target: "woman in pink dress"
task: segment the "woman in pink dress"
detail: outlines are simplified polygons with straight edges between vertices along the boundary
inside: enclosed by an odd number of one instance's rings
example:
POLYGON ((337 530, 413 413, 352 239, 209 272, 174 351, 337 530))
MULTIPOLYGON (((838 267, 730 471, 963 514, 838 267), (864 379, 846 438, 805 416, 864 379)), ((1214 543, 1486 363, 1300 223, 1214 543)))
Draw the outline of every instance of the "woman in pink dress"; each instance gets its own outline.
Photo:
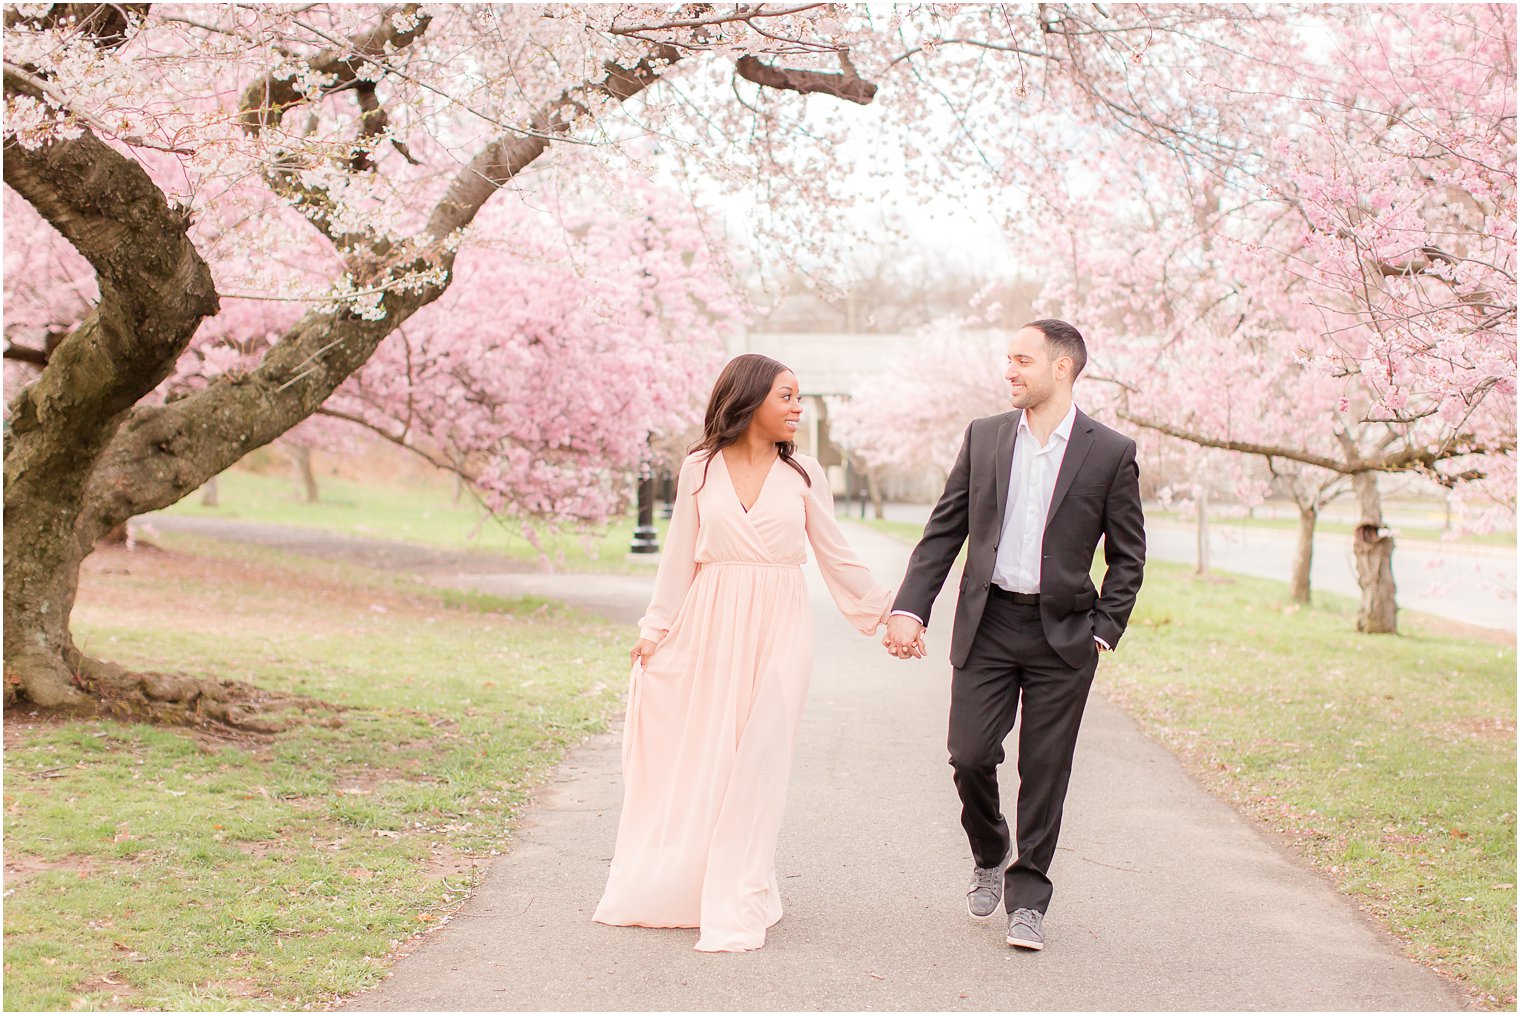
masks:
POLYGON ((793 751, 811 673, 813 630, 802 566, 810 542, 829 590, 843 615, 864 634, 872 634, 890 611, 893 591, 878 584, 852 553, 837 526, 828 480, 817 461, 793 450, 802 409, 797 378, 776 360, 748 353, 728 363, 708 400, 703 439, 681 466, 674 509, 655 588, 635 646, 623 746, 624 801, 608 883, 593 919, 612 926, 699 927, 698 951, 742 951, 763 947, 767 929, 782 916, 774 859, 793 751))

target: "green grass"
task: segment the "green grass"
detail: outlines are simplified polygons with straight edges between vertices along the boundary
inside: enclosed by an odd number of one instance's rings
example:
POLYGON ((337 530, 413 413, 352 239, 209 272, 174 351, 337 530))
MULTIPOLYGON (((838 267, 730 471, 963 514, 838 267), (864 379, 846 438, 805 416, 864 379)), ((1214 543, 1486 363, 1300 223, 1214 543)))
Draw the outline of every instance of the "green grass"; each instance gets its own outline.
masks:
MULTIPOLYGON (((319 502, 308 503, 298 495, 294 482, 278 475, 234 469, 219 476, 219 507, 205 507, 198 492, 167 509, 167 514, 219 518, 296 527, 498 556, 536 567, 546 558, 555 569, 607 573, 653 572, 654 564, 626 559, 635 524, 632 514, 602 528, 554 533, 540 526, 539 537, 542 552, 526 538, 522 520, 493 518, 466 493, 456 504, 449 483, 433 479, 402 483, 361 482, 335 477, 321 478, 319 502)), ((663 540, 668 523, 656 513, 655 526, 663 540)))
MULTIPOLYGON (((1512 530, 1486 533, 1471 533, 1448 539, 1445 530, 1432 526, 1407 526, 1395 525, 1396 539, 1442 543, 1455 546, 1479 546, 1512 547, 1516 546, 1516 532, 1512 530)), ((1212 527, 1268 529, 1296 533, 1300 524, 1296 518, 1225 517, 1211 511, 1208 520, 1212 527)), ((1321 520, 1316 523, 1316 534, 1350 535, 1354 527, 1348 523, 1321 520)), ((1179 523, 1194 524, 1193 518, 1185 518, 1177 511, 1160 511, 1147 509, 1147 516, 1179 523)))
MULTIPOLYGON (((1516 959, 1516 658, 1513 643, 1447 634, 1450 624, 1403 613, 1398 637, 1355 634, 1354 601, 1317 591, 1312 609, 1288 604, 1285 584, 1230 574, 1198 579, 1184 566, 1152 562, 1121 650, 1104 663, 1098 684, 1218 793, 1290 838, 1305 859, 1380 919, 1417 958, 1458 978, 1487 1007, 1514 1007, 1516 959)), ((874 521, 871 526, 914 542, 920 527, 874 521)))
POLYGON ((1352 632, 1355 604, 1347 598, 1317 594, 1314 609, 1296 609, 1286 603, 1283 584, 1247 577, 1196 578, 1183 566, 1152 563, 1125 641, 1101 677, 1109 693, 1219 792, 1290 838, 1306 859, 1382 920, 1418 958, 1462 980, 1488 1007, 1515 1005, 1516 770, 1515 765, 1516 657, 1513 645, 1443 634, 1439 622, 1403 617, 1400 636, 1361 636, 1352 632))
POLYGON ((5 759, 6 862, 30 870, 5 899, 5 1006, 8 1010, 107 1009, 236 1010, 313 1008, 378 982, 397 943, 439 922, 465 897, 476 874, 467 860, 441 867, 437 859, 488 857, 500 847, 533 788, 569 745, 602 728, 622 688, 624 630, 548 602, 431 590, 405 578, 206 541, 166 538, 177 552, 165 558, 137 555, 123 572, 87 576, 75 628, 87 650, 127 665, 242 680, 347 706, 337 726, 314 724, 262 740, 216 741, 176 729, 105 722, 28 723, 24 714, 10 714, 5 759))
POLYGON ((885 534, 911 544, 917 542, 923 533, 923 524, 906 522, 887 519, 872 519, 855 519, 860 524, 864 524, 885 534))

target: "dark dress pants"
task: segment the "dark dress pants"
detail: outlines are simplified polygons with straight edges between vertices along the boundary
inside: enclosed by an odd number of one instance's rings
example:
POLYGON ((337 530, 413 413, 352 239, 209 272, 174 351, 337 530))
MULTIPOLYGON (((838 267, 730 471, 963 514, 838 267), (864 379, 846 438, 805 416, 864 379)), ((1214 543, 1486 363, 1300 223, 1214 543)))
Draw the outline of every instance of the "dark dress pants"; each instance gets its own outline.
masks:
POLYGON ((990 597, 966 664, 953 672, 948 745, 956 787, 963 805, 962 822, 978 867, 996 867, 1008 853, 1011 837, 1000 807, 997 767, 1004 759, 1003 743, 1022 708, 1023 715, 1018 744, 1017 857, 1005 872, 1004 897, 1008 912, 1024 907, 1045 913, 1053 890, 1047 874, 1054 855, 1080 722, 1098 662, 1095 644, 1091 661, 1076 670, 1056 654, 1045 639, 1038 607, 995 596, 990 597))

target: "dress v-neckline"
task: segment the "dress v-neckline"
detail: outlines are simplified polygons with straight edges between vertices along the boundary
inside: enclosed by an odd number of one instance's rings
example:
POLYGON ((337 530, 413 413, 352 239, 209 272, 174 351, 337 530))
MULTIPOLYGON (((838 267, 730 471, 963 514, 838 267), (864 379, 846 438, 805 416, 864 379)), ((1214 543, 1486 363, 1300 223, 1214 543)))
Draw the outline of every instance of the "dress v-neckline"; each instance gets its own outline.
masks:
POLYGON ((725 474, 729 480, 731 489, 734 493, 736 501, 746 516, 750 514, 763 496, 772 473, 780 459, 779 454, 772 462, 753 501, 748 507, 744 505, 732 473, 727 464, 726 456, 720 451, 717 456, 722 459, 725 474))

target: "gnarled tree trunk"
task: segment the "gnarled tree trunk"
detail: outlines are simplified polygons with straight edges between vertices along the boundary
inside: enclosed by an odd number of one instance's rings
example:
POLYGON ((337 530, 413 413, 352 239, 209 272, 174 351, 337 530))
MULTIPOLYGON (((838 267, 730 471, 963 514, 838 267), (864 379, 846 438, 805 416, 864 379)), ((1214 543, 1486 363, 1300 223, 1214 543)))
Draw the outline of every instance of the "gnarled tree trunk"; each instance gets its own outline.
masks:
POLYGON ((4 181, 29 201, 93 264, 102 296, 95 310, 58 344, 39 377, 16 397, 4 449, 5 504, 4 637, 6 698, 19 693, 38 705, 58 706, 79 703, 82 663, 67 630, 82 560, 124 516, 82 526, 90 498, 87 486, 104 452, 133 406, 166 377, 204 316, 216 313, 218 303, 209 268, 188 240, 183 213, 171 207, 140 166, 88 134, 33 149, 9 143, 4 152, 4 181))
POLYGON ((1376 473, 1362 472, 1353 476, 1353 485, 1359 502, 1360 518, 1353 535, 1353 548, 1358 579, 1361 590, 1361 602, 1357 617, 1357 631, 1369 633, 1397 633, 1396 589, 1392 567, 1394 539, 1384 526, 1376 473))

